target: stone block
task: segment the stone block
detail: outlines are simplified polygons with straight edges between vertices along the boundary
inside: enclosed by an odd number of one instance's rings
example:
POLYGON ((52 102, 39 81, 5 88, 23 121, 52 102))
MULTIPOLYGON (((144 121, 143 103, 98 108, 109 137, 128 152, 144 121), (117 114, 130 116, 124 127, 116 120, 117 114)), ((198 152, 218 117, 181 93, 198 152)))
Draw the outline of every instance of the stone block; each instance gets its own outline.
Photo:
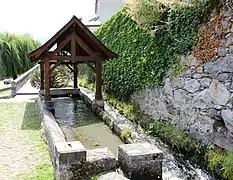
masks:
POLYGON ((55 146, 55 167, 56 173, 55 171, 56 180, 67 180, 72 179, 73 176, 72 167, 76 165, 80 165, 86 162, 86 151, 83 145, 78 141, 74 141, 72 142, 56 143, 55 146))
POLYGON ((200 87, 200 83, 195 79, 189 79, 191 80, 186 80, 185 83, 184 89, 191 93, 195 93, 200 87))
POLYGON ((99 100, 100 99, 95 99, 94 102, 96 105, 103 109, 104 107, 104 100, 103 99, 99 100))
POLYGON ((43 108, 47 110, 53 114, 54 116, 55 114, 54 102, 52 101, 44 101, 43 104, 43 108))
POLYGON ((119 145, 118 150, 118 158, 119 164, 123 170, 129 177, 132 180, 137 180, 141 179, 146 180, 162 179, 162 170, 163 152, 153 145, 149 143, 139 143, 137 144, 129 144, 119 145))
POLYGON ((129 180, 129 179, 115 172, 110 172, 99 176, 98 179, 99 180, 129 180))
POLYGON ((223 85, 225 84, 220 83, 218 80, 214 79, 213 80, 210 86, 210 94, 212 98, 214 103, 218 105, 226 105, 230 98, 230 94, 231 95, 227 88, 223 85))
POLYGON ((70 170, 72 173, 73 179, 90 180, 91 178, 92 177, 97 175, 101 173, 105 173, 110 171, 114 171, 116 168, 116 159, 114 155, 107 149, 109 148, 98 148, 96 149, 88 150, 87 153, 87 157, 86 162, 85 162, 72 166, 70 170))
POLYGON ((78 141, 72 141, 74 142, 56 143, 55 146, 55 151, 56 163, 57 167, 62 167, 60 166, 64 165, 68 167, 69 167, 72 165, 78 164, 86 161, 86 150, 82 144, 78 141))
POLYGON ((211 98, 209 89, 205 89, 199 93, 193 98, 193 103, 192 101, 193 107, 194 107, 198 108, 203 109, 210 107, 212 103, 212 98, 211 98))
POLYGON ((116 158, 111 151, 108 150, 108 148, 95 148, 97 149, 88 150, 87 153, 87 162, 94 168, 91 170, 95 171, 92 173, 96 174, 107 171, 114 170, 115 170, 117 165, 116 160, 116 158))

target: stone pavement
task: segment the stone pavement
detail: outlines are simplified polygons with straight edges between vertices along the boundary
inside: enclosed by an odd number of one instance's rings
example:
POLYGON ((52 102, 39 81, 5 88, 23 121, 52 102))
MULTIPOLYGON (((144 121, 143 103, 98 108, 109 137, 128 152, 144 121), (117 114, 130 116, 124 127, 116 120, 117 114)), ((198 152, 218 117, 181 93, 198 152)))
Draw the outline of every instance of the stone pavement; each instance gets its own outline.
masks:
POLYGON ((38 94, 39 90, 40 89, 37 89, 31 86, 30 80, 26 82, 20 90, 19 88, 19 92, 18 90, 17 95, 23 95, 34 94, 38 94))
POLYGON ((30 79, 29 82, 28 80, 20 90, 19 88, 19 90, 14 98, 8 99, 0 99, 0 102, 7 102, 16 101, 20 101, 35 100, 37 98, 39 91, 39 89, 37 89, 31 86, 30 79))
POLYGON ((39 165, 47 164, 51 166, 51 162, 49 156, 49 154, 45 147, 41 138, 40 137, 40 121, 35 108, 34 103, 22 102, 0 102, 1 111, 2 111, 0 118, 0 180, 12 180, 16 179, 19 180, 24 179, 25 173, 36 173, 36 167, 39 165))

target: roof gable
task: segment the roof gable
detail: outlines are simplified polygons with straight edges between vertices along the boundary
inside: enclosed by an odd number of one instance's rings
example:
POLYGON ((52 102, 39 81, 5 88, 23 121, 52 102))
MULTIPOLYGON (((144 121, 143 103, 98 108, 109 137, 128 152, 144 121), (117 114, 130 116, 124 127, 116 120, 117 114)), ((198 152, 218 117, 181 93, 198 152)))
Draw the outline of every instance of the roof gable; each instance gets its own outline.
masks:
MULTIPOLYGON (((101 54, 103 60, 117 57, 117 54, 116 54, 110 50, 97 39, 93 33, 89 30, 87 26, 86 26, 75 16, 73 16, 69 22, 61 29, 49 40, 43 45, 29 54, 28 56, 31 61, 36 61, 41 60, 42 57, 43 59, 43 54, 44 54, 50 50, 55 44, 59 44, 60 43, 65 39, 69 37, 73 28, 75 29, 76 39, 78 43, 78 47, 83 51, 87 51, 87 49, 90 49, 97 53, 101 54)), ((92 26, 96 26, 94 25, 89 25, 89 27, 92 26)), ((69 50, 69 46, 65 46, 68 48, 69 50)))

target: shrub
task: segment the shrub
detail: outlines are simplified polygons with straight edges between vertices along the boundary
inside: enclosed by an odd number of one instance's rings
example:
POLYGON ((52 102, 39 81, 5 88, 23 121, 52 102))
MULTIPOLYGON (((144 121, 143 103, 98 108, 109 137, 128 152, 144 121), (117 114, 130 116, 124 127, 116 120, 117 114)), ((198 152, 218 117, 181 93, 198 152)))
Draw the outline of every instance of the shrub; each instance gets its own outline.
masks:
POLYGON ((36 48, 39 47, 40 43, 28 35, 20 35, 5 33, 1 34, 0 35, 0 77, 1 79, 13 77, 11 78, 16 79, 18 75, 23 73, 30 69, 34 64, 29 61, 26 55, 36 48))
POLYGON ((166 23, 159 32, 157 31, 151 34, 149 34, 138 27, 138 26, 134 21, 129 18, 124 9, 117 13, 96 32, 97 37, 108 47, 120 55, 118 59, 105 62, 103 70, 103 78, 106 91, 120 98, 127 98, 135 91, 146 87, 150 87, 156 85, 162 85, 164 76, 168 69, 174 66, 179 62, 179 55, 192 49, 197 41, 195 34, 198 25, 201 21, 202 15, 201 9, 196 7, 196 5, 192 5, 182 4, 184 5, 175 6, 166 10, 166 23))
POLYGON ((79 77, 85 78, 86 79, 88 83, 94 83, 95 81, 95 72, 94 74, 90 67, 87 66, 89 65, 83 64, 79 64, 78 67, 78 71, 79 69, 78 73, 79 77))
POLYGON ((131 16, 132 20, 136 21, 139 26, 145 29, 150 29, 159 24, 164 24, 164 22, 162 22, 164 10, 166 6, 165 5, 164 3, 159 2, 155 0, 130 0, 126 1, 126 7, 127 13, 131 16))
MULTIPOLYGON (((67 87, 69 82, 70 82, 71 78, 71 76, 68 69, 63 67, 64 66, 59 66, 52 72, 51 77, 51 88, 56 88, 67 87)), ((40 71, 36 71, 36 72, 32 77, 30 81, 32 86, 36 88, 40 88, 41 83, 40 76, 40 71)))
POLYGON ((201 162, 203 166, 204 161, 200 161, 199 158, 205 156, 206 148, 201 142, 189 136, 188 133, 183 130, 173 127, 173 125, 156 120, 151 124, 150 130, 150 134, 157 136, 167 144, 174 150, 182 154, 187 158, 191 159, 192 161, 200 163, 201 162))
POLYGON ((209 150, 207 154, 208 166, 209 169, 214 172, 221 178, 223 178, 223 177, 229 180, 233 180, 233 152, 230 151, 228 152, 217 149, 211 149, 213 150, 209 150))

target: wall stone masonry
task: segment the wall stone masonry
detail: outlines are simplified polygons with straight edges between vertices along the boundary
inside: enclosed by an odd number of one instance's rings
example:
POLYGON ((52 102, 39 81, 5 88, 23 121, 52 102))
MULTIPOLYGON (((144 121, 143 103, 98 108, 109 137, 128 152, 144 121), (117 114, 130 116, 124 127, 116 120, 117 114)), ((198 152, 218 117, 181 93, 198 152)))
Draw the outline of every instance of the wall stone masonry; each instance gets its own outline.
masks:
MULTIPOLYGON (((222 26, 226 33, 217 49, 217 60, 213 61, 209 61, 203 64, 199 62, 195 56, 191 54, 181 56, 181 65, 187 67, 187 70, 176 77, 171 76, 170 70, 164 80, 164 87, 155 87, 148 89, 144 89, 134 93, 131 97, 131 101, 139 105, 142 111, 153 118, 167 121, 178 127, 186 130, 194 137, 201 140, 206 144, 211 146, 216 145, 226 149, 233 149, 233 68, 233 10, 224 8, 220 13, 222 26)), ((215 22, 213 18, 210 22, 211 23, 215 22)))
POLYGON ((14 98, 15 97, 17 92, 31 77, 35 72, 36 71, 39 69, 40 65, 38 64, 36 65, 23 74, 18 77, 18 78, 11 82, 11 98, 14 98))

